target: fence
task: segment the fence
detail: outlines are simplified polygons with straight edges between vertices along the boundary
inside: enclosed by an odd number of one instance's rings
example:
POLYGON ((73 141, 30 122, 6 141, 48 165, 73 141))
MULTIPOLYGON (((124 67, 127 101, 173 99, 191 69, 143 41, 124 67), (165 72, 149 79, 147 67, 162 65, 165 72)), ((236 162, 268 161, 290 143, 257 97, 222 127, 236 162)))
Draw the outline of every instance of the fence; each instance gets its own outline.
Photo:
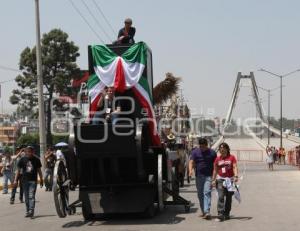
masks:
POLYGON ((231 150, 231 153, 236 156, 237 160, 239 161, 256 162, 263 162, 265 158, 265 151, 261 150, 231 150))
POLYGON ((300 167, 300 153, 296 151, 295 147, 294 149, 289 150, 287 156, 287 161, 289 165, 298 166, 300 167))

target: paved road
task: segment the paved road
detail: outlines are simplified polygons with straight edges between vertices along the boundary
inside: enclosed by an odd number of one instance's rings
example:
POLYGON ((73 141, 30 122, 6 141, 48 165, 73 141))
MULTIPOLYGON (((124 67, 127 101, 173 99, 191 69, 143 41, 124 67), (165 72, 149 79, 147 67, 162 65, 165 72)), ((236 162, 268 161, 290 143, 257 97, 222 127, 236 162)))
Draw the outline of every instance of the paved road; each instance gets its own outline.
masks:
POLYGON ((240 139, 232 138, 228 138, 224 141, 228 143, 232 151, 233 150, 265 150, 252 138, 238 138, 240 139))
MULTIPOLYGON (((300 144, 298 143, 284 138, 283 141, 283 147, 287 150, 293 149, 294 148, 300 144)), ((280 145, 280 138, 271 138, 270 141, 270 145, 272 146, 279 147, 280 145)), ((267 144, 267 138, 264 138, 263 141, 264 142, 267 144)))
MULTIPOLYGON (((234 219, 221 223, 214 221, 208 221, 198 218, 199 210, 199 206, 196 195, 196 191, 194 183, 182 189, 182 195, 191 200, 194 204, 189 214, 184 213, 183 207, 167 207, 165 211, 152 219, 140 219, 133 216, 125 216, 112 219, 85 223, 82 218, 80 209, 79 208, 76 215, 62 219, 57 217, 53 204, 52 194, 39 189, 37 193, 36 218, 32 220, 24 218, 24 204, 17 203, 13 205, 9 205, 9 196, 0 194, 0 218, 1 230, 10 231, 25 230, 36 231, 40 231, 44 229, 48 231, 65 230, 127 230, 131 231, 140 230, 171 230, 175 231, 190 230, 221 230, 225 231, 229 230, 258 231, 262 230, 267 231, 294 231, 300 229, 299 217, 300 205, 299 194, 300 196, 300 171, 294 168, 287 166, 275 166, 275 172, 267 172, 265 164, 257 163, 248 164, 240 163, 241 172, 245 172, 241 184, 242 203, 240 204, 234 201, 232 214, 234 219)), ((216 196, 213 192, 213 203, 212 214, 216 215, 216 196)))

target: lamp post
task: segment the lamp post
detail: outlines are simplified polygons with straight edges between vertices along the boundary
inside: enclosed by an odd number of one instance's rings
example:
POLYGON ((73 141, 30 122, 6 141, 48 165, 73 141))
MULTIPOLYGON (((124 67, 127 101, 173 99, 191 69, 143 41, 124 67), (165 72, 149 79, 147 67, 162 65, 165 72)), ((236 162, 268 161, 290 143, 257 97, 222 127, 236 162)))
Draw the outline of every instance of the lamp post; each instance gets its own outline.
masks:
POLYGON ((267 92, 268 94, 268 116, 267 114, 268 120, 268 147, 270 144, 270 104, 271 96, 271 92, 276 90, 280 88, 280 86, 276 88, 270 89, 266 89, 258 86, 258 88, 260 88, 262 90, 267 92))
POLYGON ((257 71, 260 71, 265 72, 276 77, 280 78, 280 148, 283 148, 282 140, 283 138, 283 125, 282 107, 282 89, 283 87, 282 82, 283 78, 284 78, 295 73, 300 71, 300 69, 298 69, 283 75, 279 75, 265 69, 262 68, 257 71))

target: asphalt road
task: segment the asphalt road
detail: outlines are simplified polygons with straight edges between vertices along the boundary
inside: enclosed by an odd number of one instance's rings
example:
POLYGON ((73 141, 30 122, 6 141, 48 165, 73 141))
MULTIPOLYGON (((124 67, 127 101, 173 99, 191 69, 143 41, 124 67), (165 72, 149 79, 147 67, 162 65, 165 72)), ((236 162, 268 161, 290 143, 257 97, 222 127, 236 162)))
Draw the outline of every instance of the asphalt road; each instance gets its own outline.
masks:
MULTIPOLYGON (((79 208, 75 215, 64 218, 57 218, 53 202, 52 193, 46 192, 42 189, 38 189, 37 195, 36 212, 34 219, 24 218, 25 205, 18 202, 13 205, 9 205, 9 195, 0 195, 0 229, 4 231, 18 231, 22 230, 39 231, 45 230, 49 231, 66 230, 124 230, 128 231, 143 230, 170 230, 174 231, 179 230, 221 230, 225 231, 229 230, 258 231, 262 230, 267 231, 294 231, 300 229, 299 217, 300 207, 300 172, 295 168, 287 166, 275 166, 275 171, 271 172, 267 170, 265 164, 259 163, 239 163, 241 174, 243 179, 240 183, 240 188, 243 202, 239 204, 234 200, 231 220, 221 223, 214 220, 208 221, 198 217, 199 213, 199 207, 194 182, 182 189, 182 196, 190 200, 194 203, 190 213, 185 213, 183 207, 179 206, 168 206, 163 213, 158 214, 152 219, 147 219, 139 218, 135 215, 129 215, 91 222, 84 222, 79 208)), ((212 215, 216 215, 216 195, 213 191, 212 211, 212 215)), ((76 192, 71 196, 76 199, 76 192)))

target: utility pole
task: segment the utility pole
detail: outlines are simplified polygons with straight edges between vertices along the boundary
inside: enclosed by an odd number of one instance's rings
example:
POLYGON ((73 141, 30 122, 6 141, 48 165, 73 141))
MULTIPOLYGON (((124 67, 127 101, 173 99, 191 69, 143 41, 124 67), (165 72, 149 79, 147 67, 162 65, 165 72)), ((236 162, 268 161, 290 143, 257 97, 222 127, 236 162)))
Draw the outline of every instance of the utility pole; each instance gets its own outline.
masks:
POLYGON ((40 31, 40 27, 39 6, 39 0, 35 0, 35 10, 36 30, 36 50, 37 72, 37 81, 38 99, 39 121, 39 130, 40 152, 40 157, 42 164, 42 170, 44 170, 45 161, 44 158, 44 154, 46 150, 45 121, 44 107, 43 90, 43 84, 42 67, 41 52, 40 31))
POLYGON ((268 113, 267 117, 268 121, 267 119, 268 123, 268 147, 270 144, 270 113, 271 97, 271 92, 283 87, 286 87, 284 86, 280 86, 272 89, 268 89, 261 87, 258 86, 258 88, 259 88, 264 91, 267 92, 268 96, 268 113))
POLYGON ((271 94, 271 90, 269 89, 267 90, 268 94, 268 147, 270 144, 270 106, 271 94))

